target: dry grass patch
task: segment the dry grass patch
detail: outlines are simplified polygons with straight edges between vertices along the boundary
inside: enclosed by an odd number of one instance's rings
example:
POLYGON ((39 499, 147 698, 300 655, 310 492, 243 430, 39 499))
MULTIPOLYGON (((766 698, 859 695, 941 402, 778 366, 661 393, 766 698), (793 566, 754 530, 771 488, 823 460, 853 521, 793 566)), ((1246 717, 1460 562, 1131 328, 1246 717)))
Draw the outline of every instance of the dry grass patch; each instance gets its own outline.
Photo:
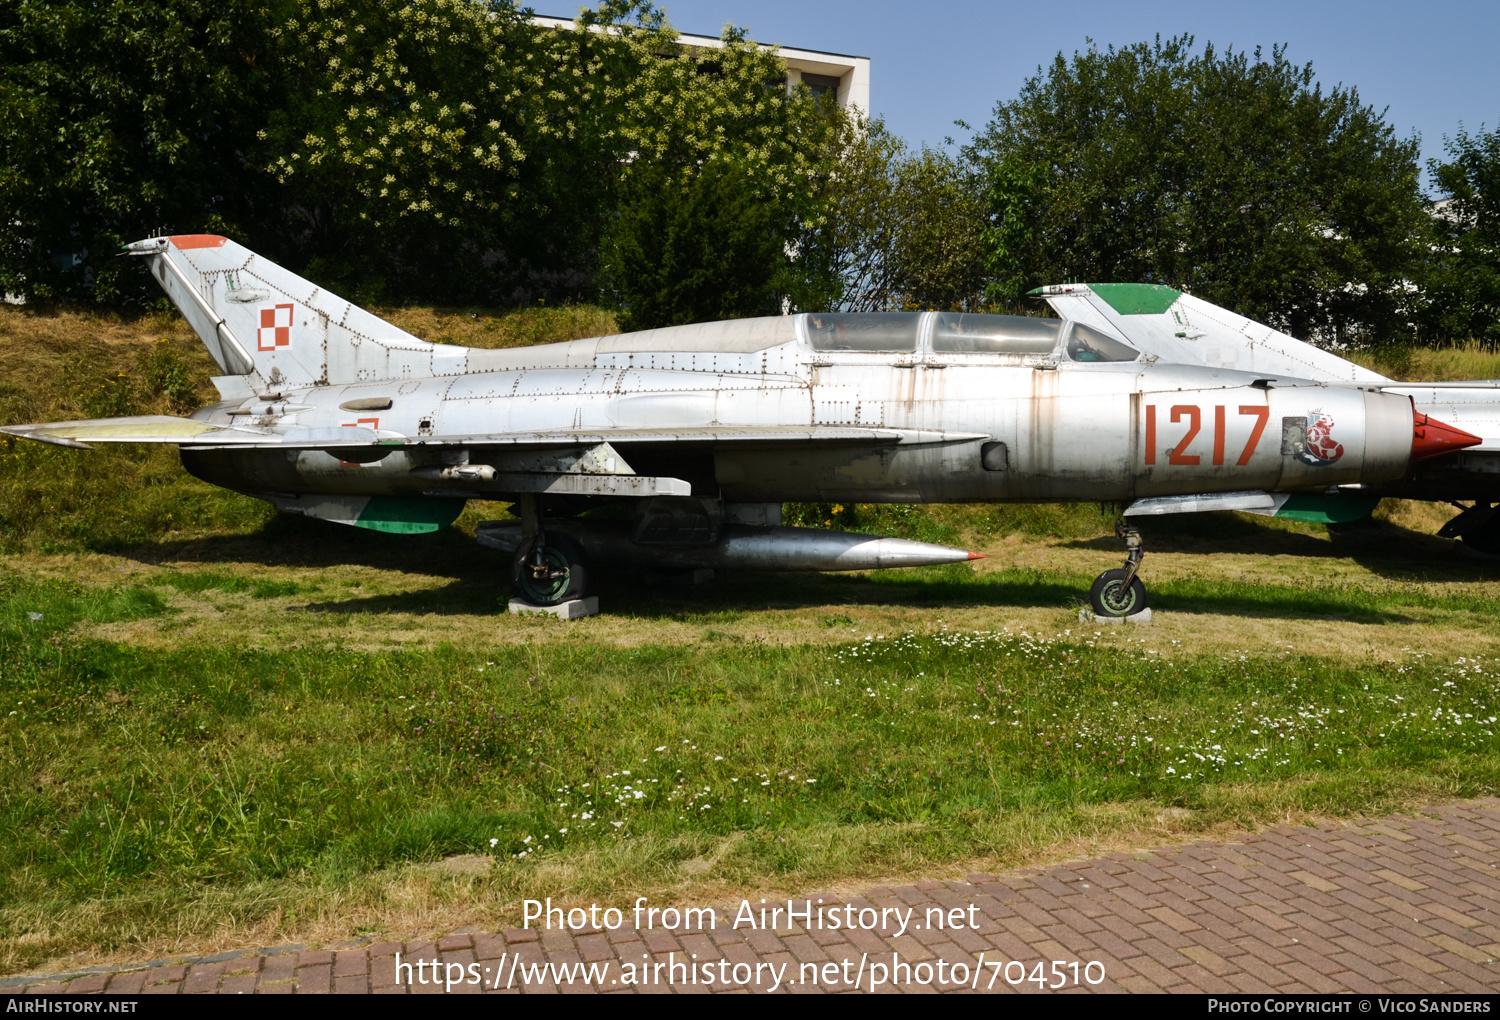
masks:
POLYGON ((1500 354, 1493 347, 1470 339, 1434 347, 1396 347, 1355 352, 1349 359, 1365 367, 1402 381, 1456 381, 1500 378, 1500 354))
POLYGON ((589 305, 565 305, 554 307, 537 307, 504 312, 478 308, 456 309, 409 307, 372 309, 376 314, 416 337, 433 342, 481 348, 511 348, 611 335, 619 332, 615 312, 589 305))

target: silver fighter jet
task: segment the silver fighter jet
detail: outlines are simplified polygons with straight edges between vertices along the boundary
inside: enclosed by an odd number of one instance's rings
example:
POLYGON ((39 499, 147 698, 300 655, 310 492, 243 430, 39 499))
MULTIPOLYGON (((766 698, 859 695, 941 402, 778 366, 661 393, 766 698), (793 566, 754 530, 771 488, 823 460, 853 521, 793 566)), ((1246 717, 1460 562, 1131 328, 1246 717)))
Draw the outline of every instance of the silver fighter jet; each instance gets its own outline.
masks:
POLYGON ((520 520, 484 528, 480 541, 511 552, 511 581, 519 597, 540 606, 582 597, 590 563, 613 561, 673 572, 711 569, 838 570, 936 564, 978 558, 972 553, 924 543, 781 525, 781 504, 792 500, 880 503, 1081 501, 1124 504, 1125 566, 1099 575, 1090 594, 1095 613, 1125 617, 1146 608, 1135 516, 1226 509, 1326 520, 1364 516, 1382 495, 1475 502, 1454 520, 1455 532, 1496 540, 1500 471, 1500 383, 1402 384, 1170 288, 1119 284, 1041 288, 1059 319, 954 313, 802 314, 698 324, 519 349, 485 350, 424 342, 221 236, 180 234, 129 244, 210 350, 221 400, 184 418, 149 416, 7 427, 11 435, 83 449, 96 442, 176 443, 187 471, 213 483, 271 502, 283 511, 386 532, 421 533, 449 525, 469 498, 512 501, 520 520), (615 514, 579 515, 610 502, 615 514))

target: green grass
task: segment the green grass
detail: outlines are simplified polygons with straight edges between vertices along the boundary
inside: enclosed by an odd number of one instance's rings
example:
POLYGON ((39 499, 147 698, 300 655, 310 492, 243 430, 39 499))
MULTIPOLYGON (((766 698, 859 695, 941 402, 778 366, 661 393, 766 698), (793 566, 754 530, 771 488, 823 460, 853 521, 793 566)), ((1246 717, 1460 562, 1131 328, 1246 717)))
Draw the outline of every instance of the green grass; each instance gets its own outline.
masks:
MULTIPOLYGON (((853 635, 845 645, 782 647, 736 641, 616 648, 581 642, 384 654, 331 650, 176 649, 163 652, 68 637, 69 623, 158 615, 163 606, 142 589, 13 584, 0 602, 0 939, 11 971, 84 943, 115 950, 184 922, 179 915, 207 895, 229 896, 237 923, 302 910, 386 868, 462 852, 494 855, 487 888, 502 900, 544 884, 553 897, 612 897, 676 884, 684 861, 711 859, 716 880, 746 887, 804 886, 864 874, 913 873, 967 859, 1006 861, 1043 831, 1065 838, 1091 809, 1133 804, 1188 809, 1203 827, 1227 820, 1246 825, 1288 811, 1347 814, 1423 796, 1490 794, 1500 780, 1495 730, 1500 666, 1480 659, 1438 663, 1419 655, 1357 668, 1299 654, 1201 657, 1078 636, 937 632, 925 635, 853 635)), ((177 575, 192 591, 222 587, 215 575, 177 575)))
POLYGON ((158 615, 165 611, 165 606, 155 594, 141 587, 98 587, 52 581, 34 581, 15 576, 0 580, 0 640, 26 640, 45 634, 56 643, 62 641, 61 634, 73 625, 82 622, 104 622, 135 619, 158 615))
POLYGON ((1397 380, 1467 380, 1500 378, 1500 354, 1493 347, 1471 339, 1423 347, 1400 345, 1381 346, 1354 353, 1349 359, 1397 380))
POLYGON ((271 505, 200 481, 182 470, 174 447, 109 448, 79 451, 15 440, 8 450, 0 443, 0 549, 52 552, 79 550, 117 550, 163 539, 217 533, 244 534, 256 531, 275 515, 271 505))

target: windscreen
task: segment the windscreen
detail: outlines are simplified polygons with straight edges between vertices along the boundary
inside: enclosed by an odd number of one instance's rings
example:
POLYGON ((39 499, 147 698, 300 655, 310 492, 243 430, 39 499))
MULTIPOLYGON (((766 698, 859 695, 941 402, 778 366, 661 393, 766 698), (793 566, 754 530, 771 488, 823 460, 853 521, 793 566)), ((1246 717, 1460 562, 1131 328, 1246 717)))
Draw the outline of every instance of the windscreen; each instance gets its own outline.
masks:
POLYGON ((1075 362, 1091 363, 1102 362, 1129 362, 1137 359, 1139 351, 1096 330, 1081 323, 1075 323, 1067 345, 1068 356, 1075 362))
POLYGON ((806 318, 807 330, 815 351, 894 352, 915 352, 921 319, 921 313, 879 313, 857 314, 809 313, 806 318))
POLYGON ((933 351, 941 352, 1029 354, 1047 354, 1055 348, 1061 324, 1061 320, 1035 317, 944 312, 937 315, 932 340, 933 351))

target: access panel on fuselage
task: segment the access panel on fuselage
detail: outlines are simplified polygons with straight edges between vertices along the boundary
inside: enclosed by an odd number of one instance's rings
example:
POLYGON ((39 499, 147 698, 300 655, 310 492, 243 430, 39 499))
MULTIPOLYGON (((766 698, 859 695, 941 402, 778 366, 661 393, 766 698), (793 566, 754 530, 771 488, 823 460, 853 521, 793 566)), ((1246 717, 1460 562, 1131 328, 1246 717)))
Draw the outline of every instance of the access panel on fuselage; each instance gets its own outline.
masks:
POLYGON ((1126 499, 1133 495, 1135 454, 1138 443, 1132 413, 1138 373, 1136 365, 1064 365, 1033 370, 1025 393, 1016 398, 1016 441, 1010 452, 1011 498, 1107 501, 1126 499))

